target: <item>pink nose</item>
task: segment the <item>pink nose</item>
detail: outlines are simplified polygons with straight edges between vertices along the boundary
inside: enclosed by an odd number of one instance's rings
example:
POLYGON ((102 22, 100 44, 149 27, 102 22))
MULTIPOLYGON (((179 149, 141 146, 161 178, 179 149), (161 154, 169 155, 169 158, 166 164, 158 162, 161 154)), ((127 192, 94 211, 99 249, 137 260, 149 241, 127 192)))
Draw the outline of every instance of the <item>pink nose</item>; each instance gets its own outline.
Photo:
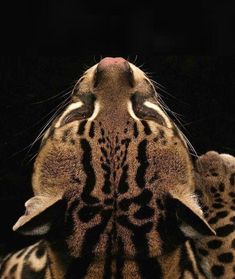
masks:
POLYGON ((103 59, 98 63, 98 68, 99 70, 103 70, 109 67, 109 66, 116 65, 120 67, 121 68, 123 68, 123 70, 128 70, 129 66, 129 64, 124 58, 120 57, 113 58, 111 57, 107 57, 103 59))

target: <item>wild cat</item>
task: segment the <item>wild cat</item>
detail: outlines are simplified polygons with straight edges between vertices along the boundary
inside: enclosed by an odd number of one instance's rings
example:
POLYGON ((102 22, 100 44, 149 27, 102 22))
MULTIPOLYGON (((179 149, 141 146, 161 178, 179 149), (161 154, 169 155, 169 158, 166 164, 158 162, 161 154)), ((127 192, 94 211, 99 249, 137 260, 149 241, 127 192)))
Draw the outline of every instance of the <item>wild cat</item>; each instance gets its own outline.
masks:
POLYGON ((161 106, 152 83, 145 73, 131 63, 122 58, 105 58, 86 71, 76 84, 73 90, 70 103, 53 122, 43 138, 39 153, 35 161, 32 182, 34 196, 25 203, 26 211, 12 229, 28 235, 43 235, 43 240, 18 252, 8 255, 2 263, 1 278, 211 278, 212 270, 202 262, 198 247, 199 239, 214 238, 216 232, 206 219, 195 195, 196 181, 201 181, 195 171, 184 136, 161 106))

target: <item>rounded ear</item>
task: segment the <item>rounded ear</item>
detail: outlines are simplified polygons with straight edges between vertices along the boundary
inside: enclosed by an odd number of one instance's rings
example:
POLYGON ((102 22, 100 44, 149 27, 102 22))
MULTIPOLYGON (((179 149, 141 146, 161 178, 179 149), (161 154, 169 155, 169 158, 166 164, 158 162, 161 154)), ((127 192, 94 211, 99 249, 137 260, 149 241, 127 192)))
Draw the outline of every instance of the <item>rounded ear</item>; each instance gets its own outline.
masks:
POLYGON ((215 231, 213 230, 203 216, 203 215, 202 211, 194 197, 189 195, 186 195, 182 197, 178 197, 175 195, 173 195, 173 202, 179 226, 180 229, 187 238, 191 238, 196 239, 202 237, 203 235, 208 236, 212 235, 216 235, 215 231))
POLYGON ((26 235, 43 235, 49 232, 51 228, 56 226, 61 220, 64 215, 65 209, 65 203, 60 196, 54 197, 40 196, 36 196, 29 199, 25 204, 26 210, 23 216, 21 216, 13 227, 13 230, 22 233, 26 235))

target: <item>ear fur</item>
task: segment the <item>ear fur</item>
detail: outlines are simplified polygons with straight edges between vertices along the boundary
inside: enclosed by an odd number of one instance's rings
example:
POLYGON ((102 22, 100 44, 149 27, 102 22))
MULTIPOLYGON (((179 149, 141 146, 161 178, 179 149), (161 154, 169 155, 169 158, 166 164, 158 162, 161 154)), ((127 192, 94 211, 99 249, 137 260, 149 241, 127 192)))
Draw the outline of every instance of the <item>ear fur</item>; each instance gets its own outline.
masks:
POLYGON ((210 226, 205 219, 204 220, 203 214, 201 209, 197 203, 195 197, 188 195, 183 196, 183 198, 175 195, 172 196, 173 199, 174 207, 176 211, 176 215, 180 229, 186 237, 191 238, 200 238, 202 235, 209 236, 217 234, 215 232, 210 226))
POLYGON ((65 208, 65 204, 60 196, 54 197, 53 198, 45 196, 36 196, 29 199, 25 204, 26 210, 24 215, 20 217, 16 223, 13 227, 13 230, 22 233, 26 235, 44 235, 50 231, 50 229, 58 224, 60 217, 64 212, 65 208))

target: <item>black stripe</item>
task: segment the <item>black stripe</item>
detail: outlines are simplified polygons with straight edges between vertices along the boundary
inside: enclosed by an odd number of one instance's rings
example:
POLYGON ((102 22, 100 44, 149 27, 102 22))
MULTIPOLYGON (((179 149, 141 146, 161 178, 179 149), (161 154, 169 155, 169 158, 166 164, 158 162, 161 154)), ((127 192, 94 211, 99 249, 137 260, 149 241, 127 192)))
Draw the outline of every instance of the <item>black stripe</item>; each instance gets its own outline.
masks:
POLYGON ((92 121, 90 126, 89 135, 92 139, 93 138, 95 134, 95 125, 93 121, 92 121))
POLYGON ((87 122, 87 120, 84 120, 80 122, 79 127, 77 133, 77 134, 82 135, 83 135, 83 134, 85 130, 85 126, 87 122))
POLYGON ((147 169, 149 165, 146 154, 147 140, 142 140, 138 146, 138 156, 137 158, 140 164, 140 165, 137 170, 136 178, 135 179, 137 184, 140 188, 144 188, 145 186, 145 179, 146 169, 147 169))
POLYGON ((85 185, 82 192, 81 197, 83 200, 84 201, 89 204, 93 204, 99 202, 99 200, 91 195, 92 190, 93 190, 96 183, 96 176, 93 168, 91 164, 92 160, 92 152, 91 147, 89 143, 86 139, 81 139, 80 141, 83 152, 82 164, 84 168, 84 170, 86 174, 86 180, 85 185))
POLYGON ((110 218, 112 214, 112 210, 104 210, 101 214, 101 223, 91 228, 87 229, 86 233, 85 234, 83 244, 82 242, 81 256, 73 261, 70 265, 66 273, 65 279, 81 279, 85 277, 89 268, 89 267, 92 262, 94 258, 94 254, 93 251, 99 241, 101 235, 105 229, 110 218))
POLYGON ((152 132, 147 122, 143 120, 141 122, 144 127, 144 131, 146 135, 150 135, 152 132))
POLYGON ((1 265, 0 274, 0 278, 2 278, 2 276, 6 270, 6 266, 8 265, 8 260, 10 260, 10 258, 16 254, 12 253, 10 254, 9 254, 2 260, 1 265))
POLYGON ((119 193, 123 193, 127 192, 129 187, 128 184, 127 180, 128 178, 128 165, 125 165, 122 169, 122 173, 119 183, 118 187, 118 191, 119 193))
POLYGON ((104 171, 104 186, 103 184, 102 191, 106 194, 112 193, 111 192, 111 181, 110 183, 111 170, 109 166, 110 165, 108 165, 104 163, 102 163, 101 166, 104 171))
POLYGON ((159 263, 156 258, 145 257, 141 257, 136 259, 137 263, 143 279, 162 279, 162 272, 161 267, 159 263))
POLYGON ((112 233, 109 233, 108 236, 108 240, 106 249, 105 254, 105 259, 104 270, 103 279, 110 279, 112 274, 111 266, 112 262, 112 254, 111 256, 112 248, 112 233))
POLYGON ((134 137, 137 138, 139 134, 137 124, 135 121, 133 125, 134 133, 134 137))
POLYGON ((120 236, 118 239, 118 250, 116 262, 116 270, 115 279, 123 279, 123 275, 124 261, 124 245, 122 240, 120 236))

